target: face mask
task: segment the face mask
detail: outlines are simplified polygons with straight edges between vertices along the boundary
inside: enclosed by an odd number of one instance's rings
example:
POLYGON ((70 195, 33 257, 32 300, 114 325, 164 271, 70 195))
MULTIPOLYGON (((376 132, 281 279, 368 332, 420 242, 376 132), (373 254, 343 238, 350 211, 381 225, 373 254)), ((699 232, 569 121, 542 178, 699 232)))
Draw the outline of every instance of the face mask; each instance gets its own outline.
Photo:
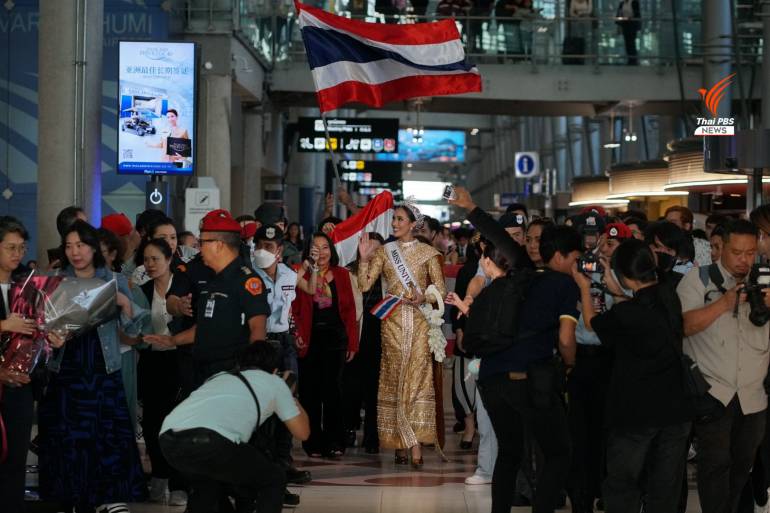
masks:
POLYGON ((253 256, 252 259, 255 266, 259 268, 264 269, 270 267, 274 263, 276 259, 276 255, 264 249, 260 249, 253 252, 253 256))
POLYGON ((674 265, 675 261, 675 257, 666 253, 657 252, 656 254, 658 261, 657 267, 661 272, 666 272, 672 269, 674 265))
POLYGON ((677 261, 672 269, 673 271, 684 275, 688 273, 695 265, 691 262, 683 262, 677 261))

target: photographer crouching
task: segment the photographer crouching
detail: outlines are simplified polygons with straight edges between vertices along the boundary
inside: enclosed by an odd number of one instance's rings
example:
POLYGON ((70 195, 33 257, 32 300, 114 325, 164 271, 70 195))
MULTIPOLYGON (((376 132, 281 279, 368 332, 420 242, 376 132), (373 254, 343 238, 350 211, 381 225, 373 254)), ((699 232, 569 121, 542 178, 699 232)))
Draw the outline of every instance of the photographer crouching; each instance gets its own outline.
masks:
POLYGON ((610 382, 607 392, 606 423, 610 430, 607 442, 607 475, 602 489, 607 513, 638 513, 645 496, 645 511, 660 513, 673 513, 677 512, 684 471, 687 442, 690 431, 691 409, 685 392, 681 358, 683 333, 681 308, 678 297, 670 285, 657 283, 655 256, 645 242, 630 238, 623 241, 613 254, 612 267, 623 288, 633 291, 633 299, 617 298, 613 308, 598 314, 594 308, 591 293, 591 279, 575 265, 573 276, 581 291, 582 318, 586 328, 596 333, 604 346, 614 351, 610 382))
POLYGON ((695 433, 698 440, 698 465, 697 482, 702 511, 706 513, 722 513, 736 510, 742 490, 747 481, 757 450, 765 432, 767 397, 763 384, 768 372, 769 355, 768 296, 763 294, 765 285, 759 284, 759 268, 754 266, 758 250, 758 229, 748 221, 738 220, 726 224, 723 236, 724 245, 719 262, 693 270, 683 278, 677 288, 683 311, 685 340, 684 350, 697 364, 710 388, 696 403, 695 433))
POLYGON ((272 372, 278 367, 278 353, 271 343, 257 341, 243 350, 238 359, 239 370, 219 373, 211 377, 168 415, 163 424, 159 441, 164 455, 170 464, 187 478, 192 488, 188 509, 190 513, 215 513, 221 496, 229 495, 235 498, 238 513, 253 513, 255 500, 259 513, 279 513, 282 508, 286 479, 284 470, 263 447, 258 428, 275 413, 293 436, 303 441, 308 438, 310 431, 308 417, 283 380, 272 372))

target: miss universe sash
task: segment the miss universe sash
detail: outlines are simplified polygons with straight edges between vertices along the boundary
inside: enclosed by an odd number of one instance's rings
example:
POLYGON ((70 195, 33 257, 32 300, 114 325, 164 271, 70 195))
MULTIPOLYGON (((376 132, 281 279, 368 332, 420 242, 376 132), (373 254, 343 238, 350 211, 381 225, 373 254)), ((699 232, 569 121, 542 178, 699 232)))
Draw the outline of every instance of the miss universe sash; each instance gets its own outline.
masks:
POLYGON ((400 280, 406 292, 409 291, 413 285, 419 294, 423 293, 409 268, 403 255, 397 241, 395 241, 385 244, 384 249, 400 280))

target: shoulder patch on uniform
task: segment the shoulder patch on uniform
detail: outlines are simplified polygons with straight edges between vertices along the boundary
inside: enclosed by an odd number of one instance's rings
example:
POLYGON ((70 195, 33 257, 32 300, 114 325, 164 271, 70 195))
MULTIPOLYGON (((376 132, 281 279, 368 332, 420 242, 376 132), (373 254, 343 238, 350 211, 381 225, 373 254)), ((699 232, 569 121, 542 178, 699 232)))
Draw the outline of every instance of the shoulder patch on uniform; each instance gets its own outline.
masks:
POLYGON ((246 275, 251 275, 252 273, 251 269, 246 266, 242 266, 241 268, 242 272, 246 275))
POLYGON ((263 290, 263 284, 260 278, 252 277, 247 280, 244 285, 245 289, 251 294, 255 296, 261 294, 263 290))

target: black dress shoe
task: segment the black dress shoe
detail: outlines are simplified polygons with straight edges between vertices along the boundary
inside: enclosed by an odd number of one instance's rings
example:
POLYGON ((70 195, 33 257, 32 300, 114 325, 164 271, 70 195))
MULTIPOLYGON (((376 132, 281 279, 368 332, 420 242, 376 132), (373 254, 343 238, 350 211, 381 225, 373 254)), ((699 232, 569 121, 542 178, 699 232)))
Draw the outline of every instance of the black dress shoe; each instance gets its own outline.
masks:
POLYGON ((297 507, 300 503, 300 495, 292 493, 287 490, 284 492, 283 505, 285 507, 297 507))
POLYGON ((299 485, 309 483, 312 479, 312 475, 310 471, 300 470, 294 467, 290 467, 286 472, 287 483, 299 485))

